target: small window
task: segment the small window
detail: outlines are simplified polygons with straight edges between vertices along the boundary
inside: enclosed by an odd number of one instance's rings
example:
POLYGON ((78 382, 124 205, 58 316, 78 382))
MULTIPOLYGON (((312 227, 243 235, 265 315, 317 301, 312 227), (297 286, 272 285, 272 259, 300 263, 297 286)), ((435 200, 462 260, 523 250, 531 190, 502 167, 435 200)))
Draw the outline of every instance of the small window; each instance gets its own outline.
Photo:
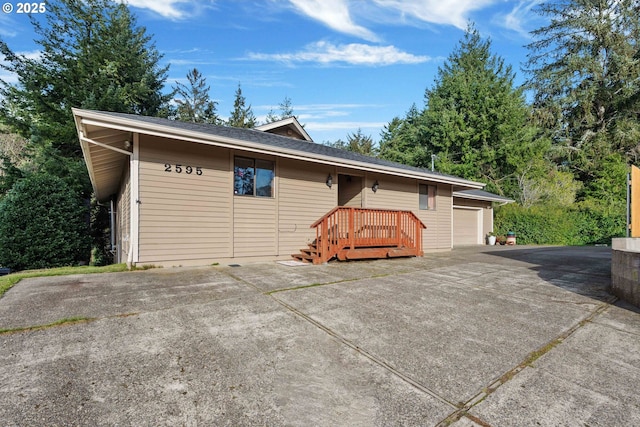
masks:
POLYGON ((433 185, 419 184, 419 210, 435 210, 436 206, 436 193, 437 187, 433 185))
POLYGON ((234 195, 241 195, 263 197, 273 197, 274 163, 266 160, 236 157, 234 164, 234 195))

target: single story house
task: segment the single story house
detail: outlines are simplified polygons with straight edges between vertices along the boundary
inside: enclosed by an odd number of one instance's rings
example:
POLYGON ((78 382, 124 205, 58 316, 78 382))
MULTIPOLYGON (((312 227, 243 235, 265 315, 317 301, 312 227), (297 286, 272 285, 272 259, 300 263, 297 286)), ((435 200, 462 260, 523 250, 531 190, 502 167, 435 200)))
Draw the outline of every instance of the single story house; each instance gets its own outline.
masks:
POLYGON ((458 244, 482 244, 485 234, 493 229, 492 203, 509 201, 484 191, 482 183, 354 153, 315 143, 294 117, 252 129, 246 129, 191 123, 127 114, 74 109, 73 113, 81 146, 95 194, 99 201, 111 204, 113 245, 117 262, 171 266, 288 259, 306 245, 316 242, 328 243, 332 236, 366 233, 371 240, 381 231, 400 240, 415 232, 418 241, 416 256, 426 251, 447 250, 458 244), (344 207, 346 218, 366 215, 379 225, 359 224, 357 232, 327 218, 338 207, 344 207), (418 231, 404 231, 389 222, 402 218, 398 212, 406 212, 418 231), (323 226, 327 235, 324 241, 316 231, 323 226))

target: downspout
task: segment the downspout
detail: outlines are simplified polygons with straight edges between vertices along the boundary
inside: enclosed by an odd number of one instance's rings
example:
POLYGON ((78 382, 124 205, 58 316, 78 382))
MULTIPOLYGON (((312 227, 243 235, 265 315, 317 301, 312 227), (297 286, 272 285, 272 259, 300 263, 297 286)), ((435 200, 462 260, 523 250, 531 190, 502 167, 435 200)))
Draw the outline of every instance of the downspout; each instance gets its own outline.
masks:
POLYGON ((115 255, 117 251, 117 245, 115 239, 115 225, 116 227, 115 220, 115 202, 113 197, 111 197, 110 202, 110 212, 109 210, 110 217, 110 237, 111 249, 111 253, 115 255))
POLYGON ((626 238, 630 238, 631 220, 631 173, 627 173, 627 183, 626 206, 626 238))
POLYGON ((127 264, 128 268, 132 268, 139 261, 139 206, 141 202, 139 198, 139 133, 133 133, 133 151, 130 164, 130 178, 131 182, 130 203, 130 226, 129 249, 127 264))

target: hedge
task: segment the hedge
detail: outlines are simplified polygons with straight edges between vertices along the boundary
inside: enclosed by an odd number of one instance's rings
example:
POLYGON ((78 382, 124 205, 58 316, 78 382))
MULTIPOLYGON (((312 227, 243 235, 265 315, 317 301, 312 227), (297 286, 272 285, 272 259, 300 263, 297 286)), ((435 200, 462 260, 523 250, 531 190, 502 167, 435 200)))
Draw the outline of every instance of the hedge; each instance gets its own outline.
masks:
POLYGON ((599 206, 594 204, 582 203, 570 207, 548 206, 536 206, 525 208, 516 204, 508 205, 498 208, 495 214, 494 225, 495 235, 505 235, 509 232, 516 232, 518 244, 549 245, 567 245, 576 246, 598 244, 610 244, 613 237, 621 237, 625 235, 626 220, 624 211, 607 206, 599 206))
POLYGON ((88 261, 90 256, 90 243, 88 229, 88 210, 83 200, 76 196, 63 180, 49 175, 32 175, 17 182, 0 202, 0 265, 10 268, 15 271, 53 267, 68 266, 88 261))

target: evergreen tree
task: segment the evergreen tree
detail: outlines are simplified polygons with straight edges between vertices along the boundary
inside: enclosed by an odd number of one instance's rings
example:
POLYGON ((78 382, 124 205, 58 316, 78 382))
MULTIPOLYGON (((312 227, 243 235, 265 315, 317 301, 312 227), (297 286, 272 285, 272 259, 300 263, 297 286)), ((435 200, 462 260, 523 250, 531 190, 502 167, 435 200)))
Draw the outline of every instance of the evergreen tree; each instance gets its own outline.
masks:
MULTIPOLYGON (((532 32, 535 40, 528 47, 530 51, 527 65, 530 78, 527 85, 534 91, 534 104, 537 119, 549 130, 553 140, 558 163, 569 168, 584 185, 581 197, 610 198, 609 188, 616 187, 625 188, 625 162, 638 162, 640 134, 640 53, 640 6, 637 0, 563 0, 541 4, 535 11, 549 19, 549 24, 532 32), (603 186, 603 180, 609 180, 610 184, 603 186)), ((620 198, 624 200, 624 191, 617 191, 620 198)))
POLYGON ((250 105, 247 107, 245 106, 246 102, 245 98, 242 94, 241 86, 238 83, 238 87, 235 93, 234 108, 231 113, 226 125, 233 127, 246 128, 253 128, 256 124, 256 119, 250 105))
POLYGON ((379 157, 389 160, 409 165, 421 167, 426 167, 429 155, 423 143, 424 139, 424 126, 422 114, 414 103, 408 111, 404 118, 396 117, 386 125, 381 133, 381 138, 379 152, 379 157))
POLYGON ((294 116, 292 104, 290 97, 285 97, 283 101, 279 105, 280 114, 276 114, 273 110, 274 109, 270 110, 266 117, 266 123, 270 123, 285 119, 294 116))
POLYGON ((466 178, 487 182, 489 190, 504 195, 515 196, 518 192, 516 177, 519 171, 530 160, 542 155, 541 147, 534 143, 536 130, 528 125, 529 113, 522 90, 514 88, 515 75, 510 66, 506 66, 501 58, 492 54, 490 41, 482 39, 475 28, 470 27, 458 47, 438 73, 438 81, 433 89, 428 89, 425 94, 426 106, 424 116, 426 151, 437 155, 438 170, 466 178))
POLYGON ((177 81, 173 91, 182 98, 174 99, 177 104, 176 119, 181 121, 203 123, 218 124, 220 121, 216 113, 216 102, 211 101, 209 94, 210 86, 206 86, 206 78, 195 68, 187 73, 188 86, 177 81))
POLYGON ((341 140, 328 144, 329 145, 334 147, 369 156, 374 157, 378 154, 378 150, 371 136, 364 135, 360 128, 354 133, 348 134, 346 142, 341 140))
MULTIPOLYGON (((38 37, 36 41, 40 46, 41 54, 36 60, 15 53, 4 40, 0 40, 0 53, 6 58, 0 67, 18 76, 17 85, 0 82, 0 121, 9 127, 10 132, 17 133, 28 140, 26 150, 29 160, 19 171, 15 165, 6 161, 3 168, 13 180, 3 182, 4 189, 17 180, 29 178, 30 174, 57 176, 64 180, 72 196, 79 196, 88 201, 92 189, 82 156, 71 109, 73 107, 148 115, 157 115, 167 106, 170 96, 162 93, 168 67, 158 66, 161 57, 143 27, 138 27, 126 4, 105 0, 52 0, 47 3, 47 15, 31 15, 30 20, 38 37)), ((69 233, 68 246, 83 247, 86 228, 80 233, 69 233)), ((101 216, 106 215, 106 209, 101 209, 101 216)))
POLYGON ((523 174, 538 172, 533 167, 546 151, 546 141, 537 139, 537 129, 530 125, 530 112, 521 89, 514 87, 515 74, 498 55, 492 54, 490 41, 482 39, 478 31, 471 24, 460 42, 443 67, 439 68, 434 86, 425 91, 425 108, 421 113, 413 106, 405 120, 392 122, 383 134, 381 146, 381 157, 402 161, 419 167, 430 168, 433 154, 436 160, 436 169, 441 172, 487 183, 487 190, 511 197, 518 197, 521 190, 518 183, 523 174))
MULTIPOLYGON (((42 52, 39 58, 33 59, 14 53, 4 41, 0 40, 0 51, 8 61, 1 67, 19 76, 16 86, 2 81, 0 92, 3 98, 0 104, 1 120, 28 140, 31 153, 41 160, 55 158, 57 163, 81 162, 82 156, 71 111, 73 107, 151 115, 155 115, 170 98, 161 93, 166 77, 167 68, 159 68, 158 63, 161 58, 143 27, 138 27, 127 6, 107 0, 58 0, 47 3, 46 24, 37 20, 40 15, 32 15, 31 18, 42 52)), ((69 172, 82 169, 71 165, 59 173, 55 169, 46 172, 65 177, 69 172)), ((85 194, 90 191, 89 181, 83 178, 85 194)), ((43 161, 38 167, 46 169, 50 162, 43 161)))

